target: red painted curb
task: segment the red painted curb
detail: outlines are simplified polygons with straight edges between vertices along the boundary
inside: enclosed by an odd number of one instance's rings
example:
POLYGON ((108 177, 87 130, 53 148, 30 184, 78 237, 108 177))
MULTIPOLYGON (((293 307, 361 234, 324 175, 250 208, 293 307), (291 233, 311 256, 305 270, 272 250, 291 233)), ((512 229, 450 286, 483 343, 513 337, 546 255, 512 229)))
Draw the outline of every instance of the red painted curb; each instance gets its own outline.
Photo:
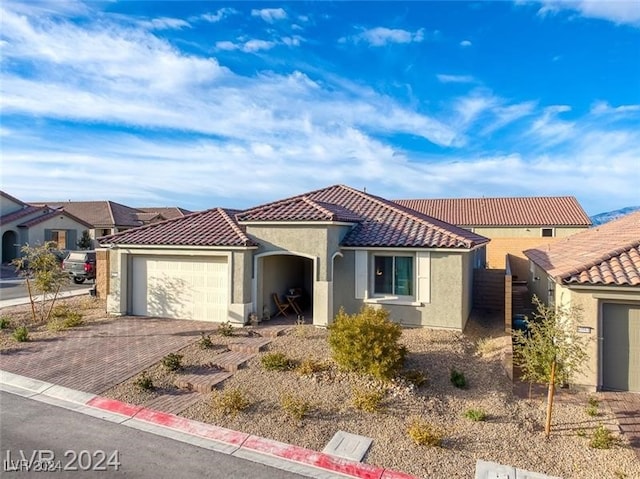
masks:
POLYGON ((380 479, 384 473, 384 469, 379 467, 347 460, 326 454, 296 446, 256 436, 250 436, 245 442, 241 448, 248 449, 262 453, 331 471, 344 474, 363 479, 380 479))
POLYGON ((411 475, 337 457, 297 446, 284 443, 192 420, 176 415, 129 404, 117 400, 96 396, 87 402, 85 405, 166 427, 182 432, 240 447, 245 449, 315 467, 321 469, 362 479, 419 479, 411 475))
POLYGON ((127 416, 132 417, 140 411, 143 407, 133 405, 116 400, 97 396, 87 402, 86 405, 92 407, 127 416))
POLYGON ((135 415, 135 419, 157 424, 191 434, 237 446, 239 446, 250 436, 248 434, 192 420, 172 414, 145 408, 143 408, 135 415))

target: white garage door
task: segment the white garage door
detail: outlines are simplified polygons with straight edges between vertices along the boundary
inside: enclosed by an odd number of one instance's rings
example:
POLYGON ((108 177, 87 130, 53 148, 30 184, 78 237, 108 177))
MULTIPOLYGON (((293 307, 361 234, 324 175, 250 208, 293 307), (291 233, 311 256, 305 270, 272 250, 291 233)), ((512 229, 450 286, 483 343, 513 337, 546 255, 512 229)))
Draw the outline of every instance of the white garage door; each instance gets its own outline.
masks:
POLYGON ((133 256, 132 269, 132 314, 139 315, 221 322, 228 320, 228 294, 229 288, 227 257, 182 258, 176 257, 167 258, 143 257, 133 256))

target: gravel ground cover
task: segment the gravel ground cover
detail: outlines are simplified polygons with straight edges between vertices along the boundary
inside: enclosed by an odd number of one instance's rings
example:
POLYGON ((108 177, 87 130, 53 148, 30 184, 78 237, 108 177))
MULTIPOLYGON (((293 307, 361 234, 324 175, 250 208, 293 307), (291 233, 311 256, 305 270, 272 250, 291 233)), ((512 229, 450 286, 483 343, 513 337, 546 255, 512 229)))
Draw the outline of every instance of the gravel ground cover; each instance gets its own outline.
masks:
MULTIPOLYGON (((0 351, 6 352, 15 349, 20 349, 21 345, 12 338, 12 332, 16 327, 25 326, 29 329, 29 337, 31 341, 36 341, 58 336, 65 334, 65 331, 52 331, 48 329, 46 324, 40 323, 33 323, 30 304, 7 307, 0 309, 0 317, 8 319, 11 324, 7 327, 0 330, 0 351)), ((70 310, 80 312, 85 326, 95 322, 103 321, 111 318, 107 318, 105 314, 105 302, 95 297, 87 296, 76 296, 72 297, 59 299, 55 302, 55 306, 68 307, 70 310)), ((50 308, 50 302, 46 302, 45 308, 50 308)), ((40 303, 35 304, 39 307, 40 303)))
MULTIPOLYGON (((185 417, 321 451, 338 429, 370 437, 375 441, 363 461, 427 478, 474 478, 476 460, 481 459, 566 478, 640 478, 640 463, 624 438, 618 435, 615 418, 604 404, 600 404, 595 415, 587 413, 590 399, 599 395, 561 390, 554 409, 552 437, 547 440, 542 435, 547 397, 539 396, 529 399, 519 399, 513 395, 512 384, 503 371, 500 359, 504 338, 480 325, 470 326, 465 333, 422 329, 406 329, 401 339, 410 351, 406 366, 423 372, 429 380, 418 388, 403 379, 387 384, 339 371, 331 361, 325 331, 308 326, 295 326, 286 335, 275 338, 266 352, 260 354, 213 392, 181 413, 185 417), (312 374, 301 374, 294 369, 285 371, 266 371, 259 358, 270 352, 281 352, 297 363, 310 359, 326 365, 326 369, 312 374), (441 447, 418 446, 407 436, 407 428, 414 418, 420 418, 440 430, 443 439, 441 447), (213 399, 227 390, 237 388, 250 400, 250 407, 234 416, 221 414, 212 407, 213 399), (384 399, 378 412, 368 413, 357 410, 352 404, 353 390, 364 388, 385 390, 384 399), (312 408, 302 420, 292 419, 284 413, 281 403, 282 395, 294 395, 307 401, 312 408), (594 449, 588 446, 593 431, 600 423, 614 431, 615 445, 610 449, 594 449), (468 382, 467 389, 457 389, 450 381, 450 368, 463 372, 468 382), (480 409, 487 413, 487 420, 474 422, 464 416, 469 409, 480 409)), ((146 371, 158 388, 155 392, 146 392, 135 386, 138 375, 108 391, 107 396, 137 404, 143 404, 171 386, 176 373, 167 373, 159 363, 146 371)), ((215 355, 225 350, 230 339, 211 334, 214 348, 201 350, 195 343, 179 351, 187 369, 208 366, 215 355)), ((245 329, 235 334, 248 334, 245 329)))

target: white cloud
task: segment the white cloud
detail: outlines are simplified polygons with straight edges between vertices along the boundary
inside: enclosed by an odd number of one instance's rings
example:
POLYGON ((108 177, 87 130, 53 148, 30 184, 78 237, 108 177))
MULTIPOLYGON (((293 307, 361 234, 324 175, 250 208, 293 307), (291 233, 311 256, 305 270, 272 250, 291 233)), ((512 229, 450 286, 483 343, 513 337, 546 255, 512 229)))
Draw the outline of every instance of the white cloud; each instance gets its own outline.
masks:
POLYGON ((390 43, 403 43, 422 42, 424 39, 424 29, 420 29, 415 32, 411 32, 403 29, 391 29, 383 27, 376 27, 362 32, 352 37, 352 40, 356 42, 365 42, 373 46, 378 47, 386 45, 390 43))
POLYGON ((232 8, 225 8, 227 7, 218 9, 215 13, 206 13, 199 16, 194 19, 199 19, 208 22, 212 23, 216 23, 229 16, 235 14, 239 13, 238 11, 232 8))
POLYGON ((614 114, 620 114, 631 113, 640 111, 640 105, 636 104, 628 105, 622 105, 615 107, 611 106, 608 102, 604 101, 596 101, 591 107, 590 112, 595 115, 614 114))
POLYGON ((228 41, 221 41, 216 43, 216 49, 223 50, 229 51, 238 50, 248 53, 254 53, 263 50, 269 50, 275 47, 277 43, 273 41, 262 40, 258 39, 252 39, 246 41, 235 43, 228 41))
POLYGON ((251 15, 260 17, 263 20, 268 23, 274 23, 279 20, 287 19, 287 14, 285 10, 281 8, 267 8, 265 9, 254 9, 251 11, 251 15))
POLYGON ((437 74, 436 76, 438 80, 442 83, 473 83, 476 81, 474 77, 470 75, 457 75, 441 74, 437 74))
POLYGON ((185 28, 189 28, 191 25, 186 21, 181 19, 164 17, 162 17, 140 22, 139 23, 141 27, 156 30, 179 29, 185 28))
POLYGON ((618 0, 614 1, 596 0, 542 0, 543 5, 538 11, 538 15, 543 16, 551 14, 556 14, 563 10, 569 10, 575 12, 584 17, 600 19, 610 21, 616 24, 625 24, 640 27, 640 6, 636 0, 618 0))
POLYGON ((462 40, 459 45, 462 47, 468 47, 472 46, 472 42, 468 40, 462 40))

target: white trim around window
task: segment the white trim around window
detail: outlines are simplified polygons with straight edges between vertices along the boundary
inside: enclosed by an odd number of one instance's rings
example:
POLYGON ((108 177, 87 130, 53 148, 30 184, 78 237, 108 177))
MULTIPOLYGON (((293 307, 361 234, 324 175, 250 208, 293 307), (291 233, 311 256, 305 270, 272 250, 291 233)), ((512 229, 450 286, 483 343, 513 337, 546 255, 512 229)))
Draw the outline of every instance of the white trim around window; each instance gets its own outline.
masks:
POLYGON ((430 253, 426 251, 410 251, 356 250, 354 278, 355 284, 355 297, 362 300, 366 303, 377 303, 419 306, 430 302, 430 253), (408 290, 410 294, 398 294, 408 290), (407 262, 408 257, 411 261, 407 262))

